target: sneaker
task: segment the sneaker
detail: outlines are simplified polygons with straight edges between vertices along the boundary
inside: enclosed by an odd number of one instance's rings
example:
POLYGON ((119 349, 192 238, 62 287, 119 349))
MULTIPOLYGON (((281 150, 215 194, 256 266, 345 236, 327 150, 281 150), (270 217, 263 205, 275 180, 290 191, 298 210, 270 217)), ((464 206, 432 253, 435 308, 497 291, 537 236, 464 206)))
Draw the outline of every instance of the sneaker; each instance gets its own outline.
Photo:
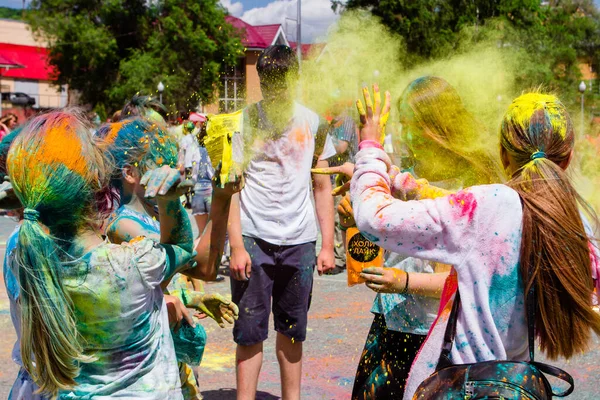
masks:
POLYGON ((205 283, 209 284, 223 282, 225 280, 225 276, 219 274, 215 279, 216 280, 210 281, 206 281, 205 283))

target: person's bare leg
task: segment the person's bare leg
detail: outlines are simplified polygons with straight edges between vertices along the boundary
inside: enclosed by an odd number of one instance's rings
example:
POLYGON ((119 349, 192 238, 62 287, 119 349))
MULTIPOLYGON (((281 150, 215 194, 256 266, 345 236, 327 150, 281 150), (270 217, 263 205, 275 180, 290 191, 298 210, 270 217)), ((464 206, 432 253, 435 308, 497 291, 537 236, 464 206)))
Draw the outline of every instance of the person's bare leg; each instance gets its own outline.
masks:
POLYGON ((188 278, 191 283, 193 290, 197 292, 204 292, 204 290, 203 281, 195 278, 188 278))
POLYGON ((276 352, 280 368, 282 391, 282 400, 296 400, 300 399, 301 390, 302 358, 303 346, 302 342, 294 341, 282 334, 278 332, 276 342, 276 352))
POLYGON ((209 215, 207 214, 197 214, 199 215, 194 215, 194 218, 198 228, 198 237, 200 237, 204 231, 205 228, 208 222, 208 219, 209 215))
POLYGON ((237 400, 254 400, 256 395, 258 380, 263 358, 263 342, 257 344, 248 346, 237 345, 236 352, 236 374, 237 396, 237 400))

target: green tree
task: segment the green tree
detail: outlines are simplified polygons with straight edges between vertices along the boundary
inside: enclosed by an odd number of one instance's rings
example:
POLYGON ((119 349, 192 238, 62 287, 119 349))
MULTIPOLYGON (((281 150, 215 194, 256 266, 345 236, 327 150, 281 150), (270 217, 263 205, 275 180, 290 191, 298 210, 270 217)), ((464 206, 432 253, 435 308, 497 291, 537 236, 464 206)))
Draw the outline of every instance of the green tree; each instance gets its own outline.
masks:
POLYGON ((2 19, 6 19, 19 20, 23 19, 23 14, 24 14, 23 10, 6 7, 0 7, 0 18, 2 19))
POLYGON ((496 44, 517 60, 519 64, 516 84, 524 89, 539 86, 555 91, 568 103, 573 103, 577 100, 576 84, 581 78, 579 66, 582 61, 589 62, 596 68, 600 66, 600 16, 592 0, 555 0, 543 4, 540 0, 351 0, 344 3, 332 0, 332 9, 368 9, 373 15, 378 16, 391 31, 403 37, 406 44, 408 67, 468 50, 475 44, 486 41, 496 44))
POLYGON ((201 101, 206 104, 213 100, 223 65, 233 65, 244 52, 238 35, 225 20, 226 10, 215 0, 33 0, 26 17, 34 33, 44 38, 49 44, 50 64, 56 67, 57 84, 66 84, 81 93, 82 101, 98 109, 113 110, 121 108, 125 101, 135 93, 154 94, 159 80, 165 84, 163 99, 171 111, 192 109, 201 101))

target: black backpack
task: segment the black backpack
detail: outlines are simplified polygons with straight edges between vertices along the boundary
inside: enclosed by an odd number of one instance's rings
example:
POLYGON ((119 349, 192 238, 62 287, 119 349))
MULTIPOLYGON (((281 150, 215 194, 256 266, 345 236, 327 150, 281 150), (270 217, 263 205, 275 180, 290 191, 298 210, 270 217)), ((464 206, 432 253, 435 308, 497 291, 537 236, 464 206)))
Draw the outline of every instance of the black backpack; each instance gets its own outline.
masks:
POLYGON ((460 297, 458 289, 456 295, 445 333, 442 351, 435 372, 420 384, 413 398, 421 400, 496 399, 515 399, 538 400, 552 399, 553 396, 564 397, 572 393, 574 389, 574 380, 567 372, 552 366, 534 361, 534 327, 535 303, 533 284, 528 296, 527 307, 528 334, 530 361, 491 361, 457 365, 452 364, 449 357, 455 336, 460 297), (570 386, 567 390, 556 395, 544 374, 550 375, 567 382, 570 386))

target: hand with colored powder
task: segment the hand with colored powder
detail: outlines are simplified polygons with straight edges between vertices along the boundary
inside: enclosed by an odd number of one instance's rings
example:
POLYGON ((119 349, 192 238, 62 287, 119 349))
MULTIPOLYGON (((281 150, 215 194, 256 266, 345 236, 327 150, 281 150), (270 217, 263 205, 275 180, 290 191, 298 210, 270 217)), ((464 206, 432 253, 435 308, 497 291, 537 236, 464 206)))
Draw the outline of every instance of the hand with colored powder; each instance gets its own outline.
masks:
POLYGON ((360 141, 373 141, 381 144, 384 135, 385 127, 390 114, 391 104, 391 95, 387 90, 385 93, 385 99, 383 107, 381 109, 381 95, 378 84, 373 84, 373 92, 374 102, 371 98, 368 87, 363 87, 363 95, 365 102, 366 108, 359 99, 356 104, 360 119, 361 126, 360 133, 360 141))
POLYGON ((239 310, 236 304, 235 304, 218 293, 206 294, 199 292, 194 292, 183 290, 181 294, 186 306, 197 310, 216 321, 221 328, 225 328, 225 322, 232 324, 238 319, 239 310))
POLYGON ((180 328, 182 324, 184 319, 193 327, 195 326, 195 323, 189 312, 186 307, 181 300, 177 297, 173 295, 164 295, 164 299, 167 307, 170 328, 175 332, 180 328))
POLYGON ((222 164, 220 161, 214 173, 212 184, 213 182, 213 193, 215 197, 219 197, 230 198, 236 193, 241 191, 245 185, 245 179, 243 174, 239 175, 234 175, 230 174, 228 181, 224 184, 220 180, 222 164))
POLYGON ((334 196, 341 195, 343 196, 350 188, 350 181, 353 175, 354 169, 354 164, 347 162, 340 166, 324 168, 315 168, 311 169, 312 174, 327 175, 336 175, 340 176, 345 180, 344 184, 333 189, 332 194, 334 196))
POLYGON ((378 267, 367 267, 361 272, 360 277, 366 280, 366 286, 372 290, 379 293, 404 293, 407 288, 407 273, 402 270, 394 268, 378 267))
POLYGON ((170 200, 179 199, 180 196, 193 188, 194 184, 192 181, 188 180, 182 181, 180 172, 176 169, 165 165, 159 168, 150 170, 144 174, 140 181, 140 185, 146 186, 145 198, 155 198, 163 200, 170 200))
POLYGON ((345 228, 352 227, 356 225, 353 214, 353 211, 349 194, 346 194, 342 199, 337 207, 337 211, 339 215, 340 219, 340 225, 345 228))

